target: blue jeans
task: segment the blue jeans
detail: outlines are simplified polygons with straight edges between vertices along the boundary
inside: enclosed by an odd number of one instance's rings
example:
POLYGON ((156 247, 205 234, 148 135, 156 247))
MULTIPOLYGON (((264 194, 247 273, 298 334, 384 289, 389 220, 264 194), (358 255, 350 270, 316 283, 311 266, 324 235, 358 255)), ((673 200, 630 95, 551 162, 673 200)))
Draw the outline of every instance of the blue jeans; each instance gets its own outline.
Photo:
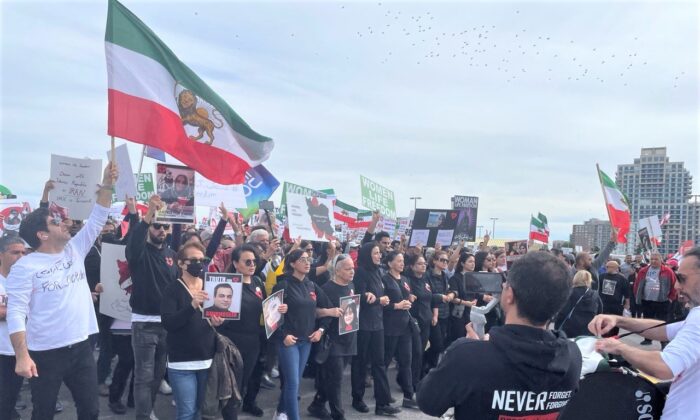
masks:
POLYGON ((168 368, 168 378, 173 391, 173 397, 176 404, 176 420, 188 420, 195 419, 200 411, 201 405, 204 399, 208 374, 208 369, 196 370, 181 370, 168 368))
POLYGON ((307 341, 300 341, 295 344, 288 347, 280 343, 278 364, 283 382, 278 410, 287 414, 288 420, 299 420, 300 416, 298 398, 300 379, 301 378, 311 350, 311 343, 307 341))

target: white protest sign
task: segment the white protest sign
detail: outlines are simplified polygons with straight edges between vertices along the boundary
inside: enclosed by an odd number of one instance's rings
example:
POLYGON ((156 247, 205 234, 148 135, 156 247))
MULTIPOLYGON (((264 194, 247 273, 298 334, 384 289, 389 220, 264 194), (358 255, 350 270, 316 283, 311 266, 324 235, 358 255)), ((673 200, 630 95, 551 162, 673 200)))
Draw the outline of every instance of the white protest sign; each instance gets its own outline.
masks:
POLYGON ((130 295, 132 291, 132 280, 128 264, 125 255, 125 245, 119 245, 104 243, 101 249, 101 256, 100 279, 103 287, 103 291, 100 295, 100 305, 99 312, 113 318, 125 321, 131 321, 131 308, 129 302, 130 295))
POLYGON ((411 236, 409 246, 416 246, 420 244, 424 246, 427 244, 430 232, 429 229, 414 229, 411 236))
POLYGON ((195 187, 194 189, 196 206, 217 207, 223 202, 226 207, 231 209, 238 208, 246 208, 247 206, 243 185, 222 185, 211 181, 200 174, 196 172, 195 177, 195 187))
POLYGON ((317 197, 309 197, 302 195, 288 193, 286 197, 287 201, 287 213, 290 237, 295 238, 300 237, 307 240, 326 242, 335 239, 333 204, 332 199, 317 197))
POLYGON ((96 194, 101 178, 102 161, 98 159, 80 159, 51 154, 51 178, 54 182, 55 187, 50 193, 50 200, 60 206, 68 209, 68 216, 72 219, 83 220, 88 218, 94 206, 96 199, 96 194))
MULTIPOLYGON (((115 184, 115 194, 118 200, 124 200, 125 196, 132 197, 137 197, 137 188, 129 156, 126 144, 122 144, 114 149, 116 164, 120 175, 115 184)), ((108 161, 111 156, 111 151, 107 151, 108 161)))

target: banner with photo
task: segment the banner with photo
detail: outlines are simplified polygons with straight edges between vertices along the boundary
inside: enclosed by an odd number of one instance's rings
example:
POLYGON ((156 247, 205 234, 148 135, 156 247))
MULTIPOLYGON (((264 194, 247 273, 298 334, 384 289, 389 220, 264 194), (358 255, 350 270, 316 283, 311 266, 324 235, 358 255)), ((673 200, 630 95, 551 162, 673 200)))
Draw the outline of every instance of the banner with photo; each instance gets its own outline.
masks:
POLYGON ((339 298, 339 307, 342 312, 342 316, 338 318, 338 331, 339 335, 342 335, 358 331, 359 329, 360 303, 360 294, 354 295, 339 298))
POLYGON ((335 234, 333 208, 333 201, 329 198, 314 197, 290 193, 286 195, 287 203, 287 213, 289 230, 289 234, 291 238, 301 237, 302 239, 325 242, 336 239, 335 234))
POLYGON ((466 242, 474 242, 476 238, 477 215, 479 198, 470 196, 454 196, 451 198, 452 208, 459 211, 459 214, 453 242, 465 241, 466 242))
POLYGON ((515 261, 528 252, 528 240, 519 240, 515 241, 510 241, 504 242, 505 251, 506 255, 506 259, 508 267, 515 261))
POLYGON ((284 315, 279 312, 279 308, 284 302, 284 290, 279 290, 271 295, 262 302, 263 306, 263 315, 266 337, 269 339, 274 332, 284 323, 284 315))
POLYGON ((0 200, 0 236, 18 236, 21 222, 32 210, 28 202, 22 202, 9 199, 0 200))
POLYGON ((156 214, 156 221, 161 222, 187 224, 191 224, 195 223, 195 206, 194 199, 195 171, 189 167, 167 164, 156 164, 156 179, 157 193, 161 198, 165 205, 156 214))
POLYGON ((49 192, 49 201, 67 210, 67 216, 72 219, 79 220, 84 220, 88 218, 95 204, 98 185, 101 181, 102 161, 98 159, 80 159, 51 154, 51 178, 54 182, 54 189, 49 192))
POLYGON ((452 245, 454 233, 458 218, 459 211, 455 210, 441 209, 416 209, 413 220, 409 246, 415 246, 419 243, 424 246, 433 247, 437 242, 444 246, 452 245))
POLYGON ((242 275, 235 273, 206 272, 204 280, 204 289, 208 295, 208 299, 204 303, 203 318, 208 319, 214 316, 227 320, 239 320, 240 316, 242 296, 242 275))
POLYGON ((103 291, 100 295, 99 312, 110 317, 123 321, 131 322, 131 309, 129 301, 132 290, 132 281, 129 267, 125 255, 125 245, 120 245, 103 243, 101 248, 100 281, 103 287, 103 291))

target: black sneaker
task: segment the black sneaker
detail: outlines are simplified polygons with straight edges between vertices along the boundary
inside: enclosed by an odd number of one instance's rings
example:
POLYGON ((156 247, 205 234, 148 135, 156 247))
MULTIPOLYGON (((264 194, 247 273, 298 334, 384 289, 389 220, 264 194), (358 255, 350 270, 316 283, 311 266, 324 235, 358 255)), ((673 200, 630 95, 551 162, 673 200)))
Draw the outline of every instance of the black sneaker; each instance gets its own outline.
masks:
POLYGON ((391 405, 379 406, 379 405, 375 407, 375 415, 384 416, 393 416, 401 412, 400 408, 389 406, 391 405))
POLYGON ((262 417, 264 414, 264 412, 259 406, 255 405, 243 405, 242 407, 242 411, 250 414, 254 416, 255 417, 262 417))
POLYGON ((648 339, 644 339, 640 344, 641 345, 651 345, 652 343, 652 341, 648 339))
POLYGON ((357 411, 361 413, 368 413, 369 409, 367 405, 361 400, 353 400, 352 405, 353 408, 357 411))
POLYGON ((412 409, 418 409, 418 406, 415 400, 411 398, 403 398, 402 407, 412 409))
POLYGON ((394 396, 390 396, 389 398, 389 402, 390 404, 394 404, 398 401, 394 398, 392 397, 394 396))
POLYGON ((124 414, 127 412, 127 408, 125 405, 118 401, 119 402, 111 402, 107 405, 113 413, 119 415, 124 414))
POLYGON ((310 416, 324 420, 332 420, 331 414, 325 407, 317 405, 313 403, 308 406, 307 410, 310 416))

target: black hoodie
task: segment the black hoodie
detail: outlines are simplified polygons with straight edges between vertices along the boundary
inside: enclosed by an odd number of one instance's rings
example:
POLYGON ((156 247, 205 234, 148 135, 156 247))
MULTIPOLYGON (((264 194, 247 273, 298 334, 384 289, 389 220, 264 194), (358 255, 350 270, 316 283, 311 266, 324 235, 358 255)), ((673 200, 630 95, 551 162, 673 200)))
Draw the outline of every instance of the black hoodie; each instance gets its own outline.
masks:
POLYGON ((375 242, 372 242, 363 244, 358 253, 358 268, 355 273, 353 281, 356 293, 361 295, 361 300, 359 326, 361 331, 378 331, 383 330, 383 310, 379 300, 385 293, 381 272, 378 266, 373 263, 371 257, 372 249, 377 246, 375 242), (366 293, 372 293, 376 298, 372 304, 368 303, 366 293))
POLYGON ((489 341, 479 341, 463 338, 456 341, 448 348, 442 361, 420 382, 417 394, 417 403, 423 412, 432 416, 441 416, 449 407, 455 407, 454 419, 532 419, 553 420, 578 388, 582 362, 580 351, 574 343, 550 331, 521 325, 507 325, 491 329, 489 341))
POLYGON ((599 296, 597 292, 584 286, 579 286, 573 288, 566 304, 560 311, 555 319, 555 330, 561 330, 570 338, 581 336, 593 335, 588 329, 588 325, 595 315, 602 313, 602 304, 599 296))

